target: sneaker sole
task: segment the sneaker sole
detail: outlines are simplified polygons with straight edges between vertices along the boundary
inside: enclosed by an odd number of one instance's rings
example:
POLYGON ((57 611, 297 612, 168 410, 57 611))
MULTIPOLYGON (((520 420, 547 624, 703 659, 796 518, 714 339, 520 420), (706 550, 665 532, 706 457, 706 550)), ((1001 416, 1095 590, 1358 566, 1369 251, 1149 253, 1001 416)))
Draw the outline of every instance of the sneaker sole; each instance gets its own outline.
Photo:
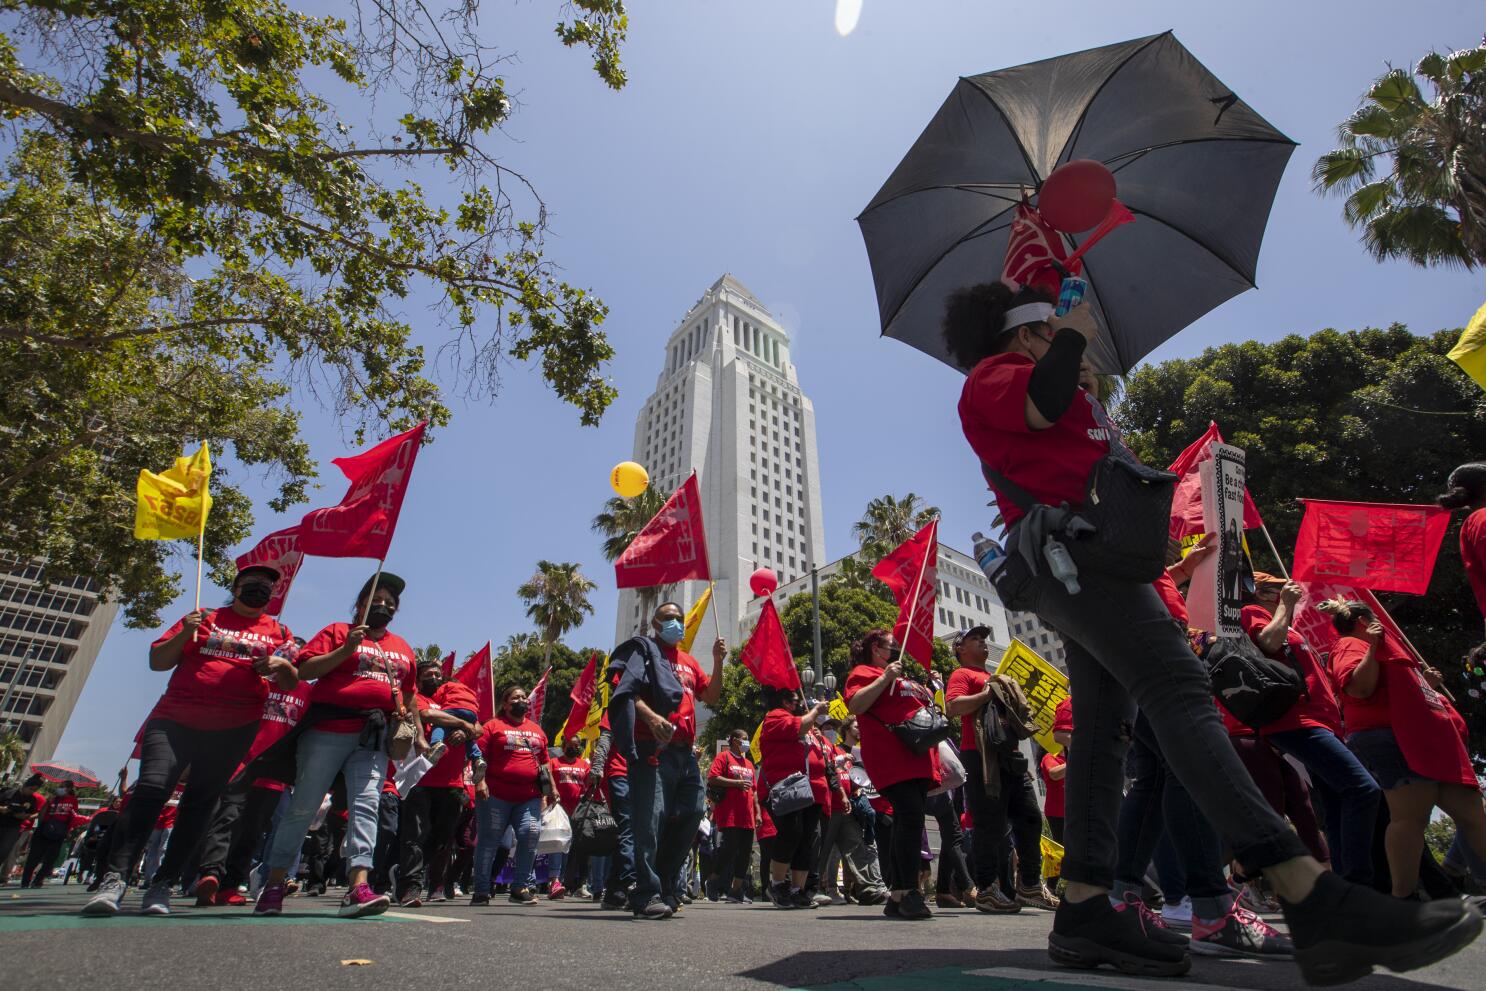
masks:
POLYGON ((259 917, 271 917, 281 915, 282 908, 262 909, 254 908, 253 915, 259 917))
POLYGON ((119 911, 119 903, 108 900, 95 900, 87 903, 81 911, 81 915, 92 917, 111 917, 119 911))
POLYGON ((338 916, 344 918, 355 918, 375 916, 386 912, 391 905, 386 899, 353 906, 342 906, 338 911, 338 916))
POLYGON ((1483 927, 1482 917, 1467 909, 1455 923, 1438 933, 1387 949, 1335 941, 1327 941, 1305 949, 1296 949, 1295 958, 1307 983, 1316 986, 1330 986, 1354 981, 1371 973, 1377 965, 1396 973, 1405 972, 1429 965, 1453 954, 1468 945, 1480 935, 1483 927))
POLYGON ((1230 958, 1268 959, 1289 961, 1294 957, 1293 951, 1258 951, 1250 949, 1234 947, 1192 938, 1188 943, 1189 952, 1199 956, 1230 958))
POLYGON ((988 905, 977 902, 975 906, 976 910, 988 914, 1016 914, 1021 911, 1022 905, 1015 904, 1003 907, 988 905))
POLYGON ((1161 961, 1116 951, 1082 938, 1067 937, 1054 933, 1049 935, 1048 952, 1054 962, 1071 968, 1091 970, 1106 964, 1125 974, 1168 977, 1185 975, 1191 968, 1191 957, 1184 954, 1179 961, 1161 961))
POLYGON ((141 915, 148 916, 168 916, 171 914, 168 906, 151 905, 141 908, 141 915))

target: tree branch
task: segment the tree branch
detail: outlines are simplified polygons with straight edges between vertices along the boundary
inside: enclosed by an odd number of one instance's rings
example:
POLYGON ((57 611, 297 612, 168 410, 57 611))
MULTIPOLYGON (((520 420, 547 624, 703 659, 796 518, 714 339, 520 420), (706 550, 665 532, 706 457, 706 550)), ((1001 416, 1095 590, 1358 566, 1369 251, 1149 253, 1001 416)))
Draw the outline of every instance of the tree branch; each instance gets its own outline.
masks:
POLYGON ((16 340, 31 341, 78 351, 88 351, 123 340, 201 329, 214 326, 263 324, 267 322, 267 316, 256 315, 243 317, 224 317, 194 321, 178 324, 137 328, 96 336, 76 338, 34 334, 22 328, 0 326, 0 337, 16 340))

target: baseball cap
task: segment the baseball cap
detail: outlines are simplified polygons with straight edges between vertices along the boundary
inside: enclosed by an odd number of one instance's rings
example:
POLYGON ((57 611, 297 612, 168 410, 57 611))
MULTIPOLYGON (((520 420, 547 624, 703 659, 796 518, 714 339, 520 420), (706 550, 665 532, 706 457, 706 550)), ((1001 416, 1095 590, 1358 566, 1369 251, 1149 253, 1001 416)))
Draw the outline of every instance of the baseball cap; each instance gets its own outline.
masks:
POLYGON ((977 636, 988 639, 991 632, 990 627, 983 625, 978 625, 955 633, 951 639, 951 650, 957 652, 962 645, 967 639, 977 636))

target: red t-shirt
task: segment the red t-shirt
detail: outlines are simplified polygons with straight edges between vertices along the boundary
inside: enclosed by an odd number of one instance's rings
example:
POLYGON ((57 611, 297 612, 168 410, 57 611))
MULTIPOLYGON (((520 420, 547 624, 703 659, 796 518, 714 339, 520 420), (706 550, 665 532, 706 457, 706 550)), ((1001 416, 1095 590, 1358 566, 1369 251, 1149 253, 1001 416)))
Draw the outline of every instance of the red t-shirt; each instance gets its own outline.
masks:
POLYGON ((1051 770, 1066 764, 1066 757, 1062 754, 1045 754, 1041 760, 1039 772, 1045 784, 1046 792, 1044 807, 1044 814, 1049 817, 1063 817, 1065 813, 1065 779, 1053 780, 1050 775, 1051 770))
POLYGON ((758 821, 757 830, 757 839, 761 841, 777 836, 777 830, 766 807, 761 803, 757 808, 758 821))
MULTIPOLYGON (((1075 507, 1081 506, 1086 495, 1088 474, 1094 463, 1109 453, 1109 430, 1095 417, 1096 398, 1080 389, 1066 412, 1047 430, 1034 430, 1026 424, 1027 389, 1036 362, 1024 355, 1004 352, 984 359, 967 376, 958 407, 963 433, 978 457, 1027 491, 1034 501, 1056 506, 1065 501, 1075 507)), ((993 487, 999 507, 1008 526, 1021 518, 1024 510, 993 487)))
POLYGON ((850 773, 854 763, 851 753, 838 745, 828 745, 827 753, 835 768, 840 788, 831 793, 831 815, 848 812, 849 805, 842 795, 843 788, 847 799, 856 794, 857 788, 850 780, 850 773))
POLYGON ((1055 709, 1052 732, 1065 732, 1072 733, 1074 728, 1071 695, 1060 701, 1055 709))
POLYGON ((474 690, 464 683, 452 680, 443 683, 436 690, 431 701, 436 702, 439 709, 467 709, 478 713, 479 704, 474 690))
POLYGON ((772 787, 796 771, 806 771, 816 804, 828 809, 830 805, 830 795, 824 759, 819 748, 813 740, 802 739, 799 734, 800 717, 778 708, 769 712, 764 718, 760 734, 761 769, 764 778, 772 787))
POLYGON ((510 723, 498 716, 485 723, 478 743, 488 765, 486 780, 491 795, 504 801, 523 802, 539 797, 541 792, 538 782, 538 767, 548 762, 547 738, 539 726, 529 719, 524 719, 519 725, 510 723))
POLYGON ((160 830, 170 829, 174 826, 177 816, 178 804, 168 802, 161 810, 157 817, 154 828, 160 830))
MULTIPOLYGON (((991 674, 983 669, 960 667, 950 674, 945 690, 946 707, 951 702, 963 696, 978 694, 984 690, 991 674)), ((960 750, 978 751, 978 743, 975 728, 975 720, 979 710, 973 710, 960 716, 962 727, 960 737, 960 750)))
POLYGON ((748 788, 720 787, 721 798, 714 805, 713 822, 719 828, 753 828, 757 825, 755 813, 755 767, 747 757, 736 757, 729 750, 725 750, 716 757, 708 772, 709 781, 715 776, 749 781, 748 788))
MULTIPOLYGON (((675 647, 661 644, 660 648, 663 656, 669 661, 676 676, 684 690, 681 702, 676 711, 667 715, 668 719, 676 728, 670 745, 691 747, 695 739, 696 729, 695 697, 698 692, 706 693, 710 680, 693 656, 675 647)), ((637 740, 651 740, 655 738, 643 721, 637 720, 634 733, 637 740)))
POLYGON ((591 767, 591 762, 581 756, 570 759, 564 755, 557 758, 551 764, 560 803, 564 810, 570 814, 574 812, 585 788, 591 767))
MULTIPOLYGON (((358 646, 356 654, 319 678, 314 684, 310 701, 354 709, 393 712, 392 686, 397 686, 400 694, 411 695, 415 689, 415 661, 413 649, 397 634, 388 631, 377 641, 369 636, 358 646)), ((346 623, 336 623, 325 628, 309 641, 300 653, 300 657, 307 659, 331 653, 345 643, 351 626, 346 623)), ((364 720, 349 718, 326 720, 315 724, 316 731, 360 733, 364 720)))
POLYGON ((1171 615, 1185 627, 1189 625, 1189 614, 1187 604, 1183 598, 1175 581, 1169 574, 1163 573, 1152 585, 1171 615))
MULTIPOLYGON (((1349 736, 1362 730, 1391 727, 1387 681, 1380 671, 1374 691, 1365 698, 1354 697, 1345 691, 1356 669, 1366 656, 1370 648, 1368 643, 1354 636, 1343 636, 1333 644, 1330 657, 1331 675, 1344 724, 1345 734, 1349 736)), ((1380 641, 1374 656, 1382 662, 1388 651, 1386 641, 1380 641)))
MULTIPOLYGON (((464 773, 467 762, 467 743, 456 745, 449 745, 446 738, 446 750, 443 756, 413 787, 448 788, 462 787, 464 783, 464 773)), ((421 695, 416 695, 415 704, 420 711, 439 711, 445 707, 421 695)))
MULTIPOLYGON (((878 791, 902 781, 920 778, 928 779, 937 784, 940 779, 937 748, 923 754, 914 754, 887 727, 905 720, 922 707, 933 704, 933 695, 927 687, 907 678, 901 677, 880 694, 868 711, 859 718, 857 724, 861 734, 861 754, 866 771, 878 791)), ((848 704, 856 693, 875 681, 884 669, 868 664, 861 664, 850 670, 843 695, 848 704)))
MULTIPOLYGON (((238 769, 242 768, 284 737, 298 723, 307 707, 313 686, 310 682, 300 682, 294 690, 286 691, 270 682, 266 698, 262 708, 260 723, 253 742, 238 769)), ((271 779, 259 778, 252 781, 252 787, 261 787, 277 791, 284 791, 284 783, 271 779)))
MULTIPOLYGON (((185 645, 165 691, 150 715, 196 729, 221 729, 246 725, 260 719, 269 684, 253 670, 254 659, 268 656, 284 644, 294 645, 289 631, 271 616, 243 617, 228 606, 210 611, 192 639, 185 645)), ((157 646, 176 636, 184 626, 180 619, 153 642, 157 646)))
POLYGON ((55 794, 45 802, 39 812, 37 819, 37 824, 58 820, 64 821, 69 832, 78 823, 80 818, 78 814, 79 803, 75 794, 55 794))
MULTIPOLYGON (((1303 637, 1291 627, 1286 636, 1289 652, 1305 681, 1306 692, 1283 717, 1261 729, 1262 736, 1302 728, 1322 728, 1339 735, 1341 731, 1341 715, 1329 676, 1303 637)), ((1257 605, 1246 605, 1241 612, 1241 623, 1247 635, 1258 646, 1258 634, 1274 619, 1269 610, 1257 605)), ((1290 663, 1283 655, 1267 652, 1266 656, 1283 663, 1290 663)))
POLYGON ((1464 521, 1460 533, 1460 552, 1467 577, 1480 611, 1486 615, 1486 508, 1472 512, 1464 521))

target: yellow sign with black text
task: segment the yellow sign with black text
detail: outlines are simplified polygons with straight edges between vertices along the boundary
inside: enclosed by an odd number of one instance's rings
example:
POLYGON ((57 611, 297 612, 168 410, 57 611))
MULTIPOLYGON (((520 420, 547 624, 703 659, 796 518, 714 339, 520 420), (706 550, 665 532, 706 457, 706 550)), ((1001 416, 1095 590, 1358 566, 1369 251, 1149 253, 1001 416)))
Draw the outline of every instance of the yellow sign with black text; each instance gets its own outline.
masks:
POLYGON ((1026 697, 1038 726, 1036 741, 1047 752, 1057 754, 1064 748, 1051 737, 1056 707, 1070 694, 1066 676, 1015 637, 997 665, 995 673, 1009 677, 1020 685, 1026 697))

